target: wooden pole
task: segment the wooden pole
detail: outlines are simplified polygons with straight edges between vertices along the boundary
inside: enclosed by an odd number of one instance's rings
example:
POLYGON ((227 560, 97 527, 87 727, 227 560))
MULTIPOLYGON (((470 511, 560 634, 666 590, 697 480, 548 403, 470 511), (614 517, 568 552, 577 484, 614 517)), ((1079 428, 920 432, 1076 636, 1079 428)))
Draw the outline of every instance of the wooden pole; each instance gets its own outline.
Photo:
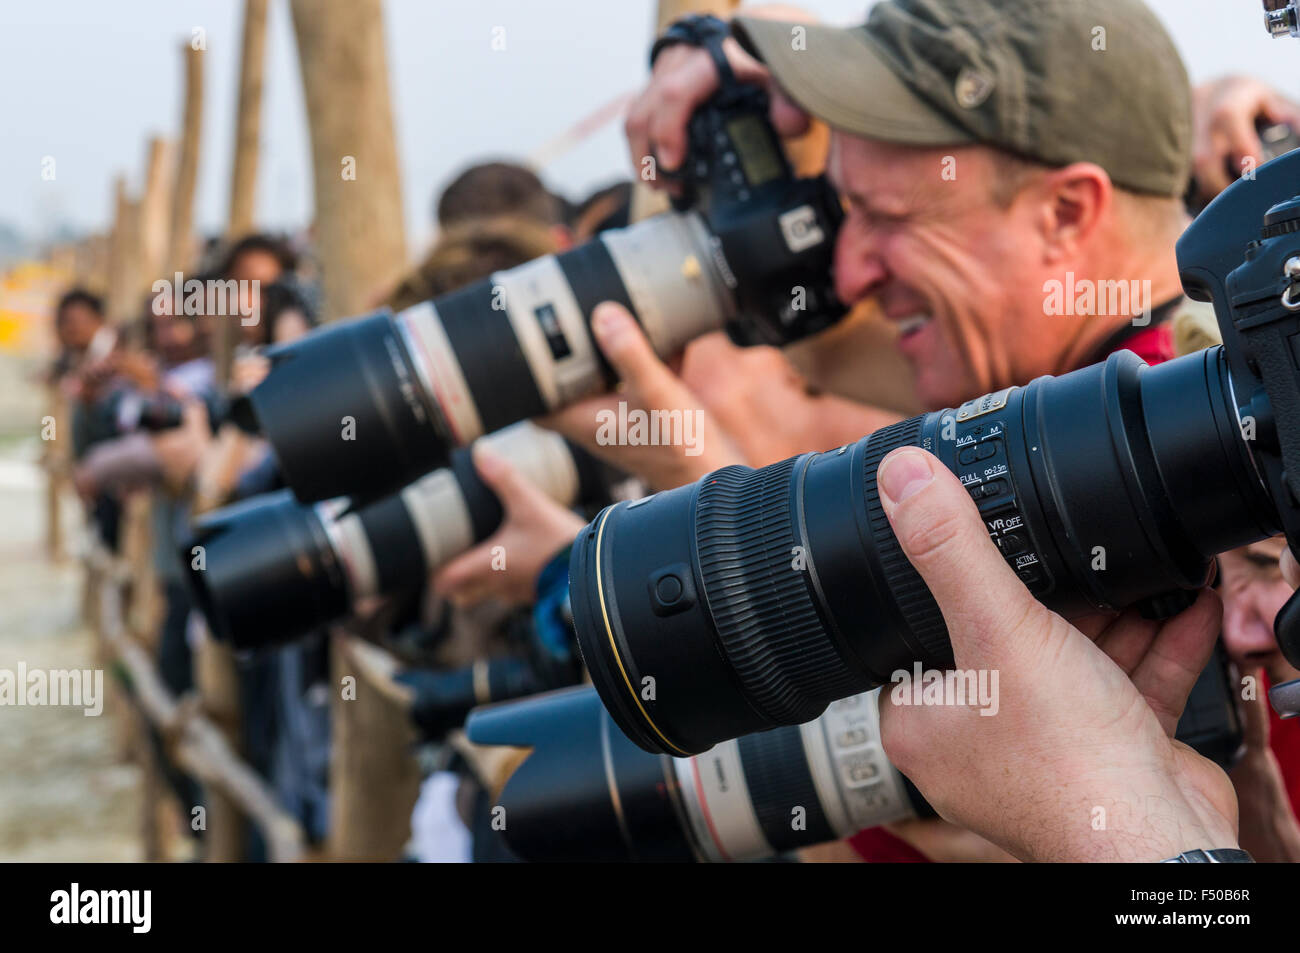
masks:
POLYGON ((172 193, 174 146, 162 137, 153 137, 148 144, 146 178, 140 204, 140 273, 137 278, 138 284, 133 292, 138 304, 156 279, 164 274, 170 218, 169 210, 172 193))
POLYGON ((170 278, 174 273, 183 271, 193 261, 193 211, 200 149, 203 103, 204 51, 187 41, 182 46, 185 80, 185 100, 183 112, 181 143, 172 199, 170 228, 164 276, 170 278))
MULTIPOLYGON (((265 62, 265 42, 268 0, 245 0, 229 215, 226 232, 228 240, 237 239, 253 229, 260 132, 260 121, 265 62)), ((196 684, 204 711, 209 715, 221 739, 233 752, 242 752, 241 723, 237 668, 230 648, 208 637, 203 640, 195 654, 196 684)), ((209 795, 207 848, 210 861, 239 860, 243 858, 247 830, 235 800, 220 791, 209 795)), ((235 338, 235 322, 229 318, 217 321, 214 359, 217 382, 223 385, 228 380, 235 338)))
POLYGON ((55 422, 55 439, 48 443, 44 462, 47 481, 46 505, 47 509, 46 536, 48 558, 54 562, 61 562, 66 555, 63 536, 62 513, 62 503, 68 488, 71 465, 72 418, 66 396, 56 380, 48 389, 48 412, 55 422))
POLYGON ((107 294, 109 284, 108 273, 111 236, 100 234, 86 236, 77 246, 74 269, 76 284, 92 289, 96 294, 107 294))
POLYGON ((727 19, 740 5, 741 0, 659 0, 657 12, 656 35, 674 20, 689 14, 710 14, 727 19))
POLYGON ((345 4, 321 0, 292 0, 291 6, 311 135, 314 179, 316 245, 323 275, 323 315, 327 321, 363 312, 379 289, 389 287, 402 273, 406 263, 405 240, 400 178, 390 102, 381 1, 357 0, 345 4))
POLYGON ((392 861, 398 859, 410 835, 410 818, 419 791, 420 773, 412 753, 416 740, 409 713, 409 700, 391 677, 396 662, 383 650, 341 630, 334 631, 331 642, 332 700, 332 753, 330 765, 330 818, 329 857, 335 861, 392 861))
MULTIPOLYGON (((256 189, 260 146, 260 124, 265 65, 265 43, 268 7, 268 0, 245 0, 243 28, 228 221, 226 231, 227 242, 234 242, 255 230, 256 189)), ((232 320, 218 321, 215 329, 214 356, 216 379, 223 385, 228 383, 238 329, 232 320)))
MULTIPOLYGON (((241 733, 242 715, 239 704, 238 674, 232 650, 209 636, 201 641, 194 653, 195 681, 201 700, 202 710, 227 747, 237 755, 242 754, 241 733)), ((244 860, 247 833, 243 813, 235 799, 226 791, 208 790, 207 797, 206 859, 211 862, 235 862, 244 860)))
MULTIPOLYGON (((315 201, 315 241, 323 275, 324 315, 327 321, 363 311, 378 289, 389 286, 403 272, 406 256, 400 181, 388 84, 381 0, 356 0, 347 4, 318 0, 292 0, 291 4, 312 145, 315 201)), ((411 729, 405 711, 364 676, 349 638, 337 636, 332 640, 332 722, 330 856, 335 860, 395 859, 406 839, 419 777, 409 743, 411 729)))
POLYGON ((256 184, 258 170, 261 106, 265 64, 265 46, 268 0, 245 0, 236 121, 234 157, 232 174, 227 235, 235 239, 250 232, 254 229, 256 184))
POLYGON ((136 235, 138 231, 138 207, 128 194, 125 176, 119 173, 114 182, 114 219, 110 238, 107 297, 107 306, 109 320, 119 326, 130 320, 136 308, 136 303, 131 302, 132 290, 135 286, 138 261, 136 235))

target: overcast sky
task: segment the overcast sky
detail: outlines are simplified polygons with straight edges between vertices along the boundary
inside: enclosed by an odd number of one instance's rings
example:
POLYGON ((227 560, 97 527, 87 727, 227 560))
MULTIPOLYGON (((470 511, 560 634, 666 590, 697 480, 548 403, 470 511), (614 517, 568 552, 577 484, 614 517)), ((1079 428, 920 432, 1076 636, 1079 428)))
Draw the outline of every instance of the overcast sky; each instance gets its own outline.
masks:
MULTIPOLYGON (((60 222, 82 229, 103 229, 109 218, 113 176, 126 170, 132 189, 139 189, 148 135, 176 135, 181 111, 181 45, 200 27, 206 34, 206 100, 196 222, 205 231, 221 230, 228 191, 242 2, 226 0, 0 0, 0 223, 12 223, 38 238, 60 222), (54 181, 41 180, 41 162, 48 155, 57 161, 54 181)), ((654 0, 386 0, 386 22, 398 143, 412 252, 432 237, 432 197, 463 165, 485 156, 527 157, 573 123, 644 80, 654 0), (493 28, 505 27, 506 50, 492 50, 493 28)), ((272 0, 257 212, 263 226, 299 227, 310 217, 311 189, 307 132, 287 1, 272 0)), ((1269 40, 1258 0, 1150 0, 1172 31, 1195 82, 1231 71, 1253 72, 1294 96, 1300 96, 1300 40, 1269 40)), ((572 197, 626 174, 626 155, 617 122, 542 169, 548 184, 572 197)), ((807 0, 801 5, 833 23, 861 22, 866 0, 807 0)))

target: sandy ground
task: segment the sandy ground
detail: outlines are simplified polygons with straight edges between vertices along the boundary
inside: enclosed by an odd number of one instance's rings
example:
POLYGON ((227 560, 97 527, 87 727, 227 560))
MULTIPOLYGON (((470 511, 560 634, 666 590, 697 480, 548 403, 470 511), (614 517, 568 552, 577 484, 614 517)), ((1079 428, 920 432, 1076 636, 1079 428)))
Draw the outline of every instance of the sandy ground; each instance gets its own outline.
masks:
MULTIPOLYGON (((138 811, 139 773, 135 767, 116 760, 115 726, 108 715, 87 718, 79 708, 0 706, 0 861, 131 861, 141 859, 138 811)), ((35 462, 40 442, 32 439, 0 443, 0 669, 16 670, 21 660, 31 669, 91 668, 95 665, 92 637, 80 616, 81 574, 75 555, 56 566, 43 555, 45 480, 35 462)), ((70 542, 83 524, 75 501, 68 500, 64 522, 70 542)), ((105 689, 111 676, 105 672, 105 689)))

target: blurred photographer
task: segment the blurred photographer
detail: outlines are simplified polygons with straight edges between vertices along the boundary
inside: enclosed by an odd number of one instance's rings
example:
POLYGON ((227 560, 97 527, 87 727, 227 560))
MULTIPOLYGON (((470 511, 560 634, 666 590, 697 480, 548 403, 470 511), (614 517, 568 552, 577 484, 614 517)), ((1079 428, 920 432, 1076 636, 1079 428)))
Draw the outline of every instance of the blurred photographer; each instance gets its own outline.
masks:
POLYGON ((1284 579, 1280 559, 1285 549, 1285 539, 1275 538, 1219 556, 1219 591, 1224 607, 1222 636, 1229 653, 1250 693, 1244 693, 1245 745, 1243 756, 1230 773, 1241 802, 1241 842, 1258 861, 1300 862, 1300 719, 1281 720, 1268 705, 1267 688, 1300 676, 1281 654, 1272 625, 1278 610, 1295 589, 1294 582, 1284 579))
POLYGON ((1259 81, 1246 76, 1232 75, 1198 86, 1194 91, 1195 143, 1194 158, 1195 180, 1194 196, 1203 204, 1215 197, 1237 177, 1261 165, 1267 158, 1260 130, 1264 128, 1289 127, 1290 131, 1300 130, 1300 106, 1259 81))

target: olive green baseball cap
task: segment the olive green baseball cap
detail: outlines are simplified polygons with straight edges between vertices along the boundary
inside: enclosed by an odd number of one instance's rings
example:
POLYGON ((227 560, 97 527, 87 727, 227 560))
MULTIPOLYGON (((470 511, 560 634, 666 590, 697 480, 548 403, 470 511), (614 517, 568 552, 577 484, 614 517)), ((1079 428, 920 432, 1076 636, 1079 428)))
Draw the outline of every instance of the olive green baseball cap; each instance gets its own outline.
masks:
POLYGON ((917 146, 991 145, 1055 167, 1086 160, 1103 167, 1118 186, 1153 195, 1182 196, 1189 180, 1192 148, 1191 91, 1185 67, 1166 29, 1141 0, 880 0, 863 26, 843 28, 737 16, 732 28, 740 43, 765 62, 782 88, 805 110, 837 129, 866 138, 917 146))

